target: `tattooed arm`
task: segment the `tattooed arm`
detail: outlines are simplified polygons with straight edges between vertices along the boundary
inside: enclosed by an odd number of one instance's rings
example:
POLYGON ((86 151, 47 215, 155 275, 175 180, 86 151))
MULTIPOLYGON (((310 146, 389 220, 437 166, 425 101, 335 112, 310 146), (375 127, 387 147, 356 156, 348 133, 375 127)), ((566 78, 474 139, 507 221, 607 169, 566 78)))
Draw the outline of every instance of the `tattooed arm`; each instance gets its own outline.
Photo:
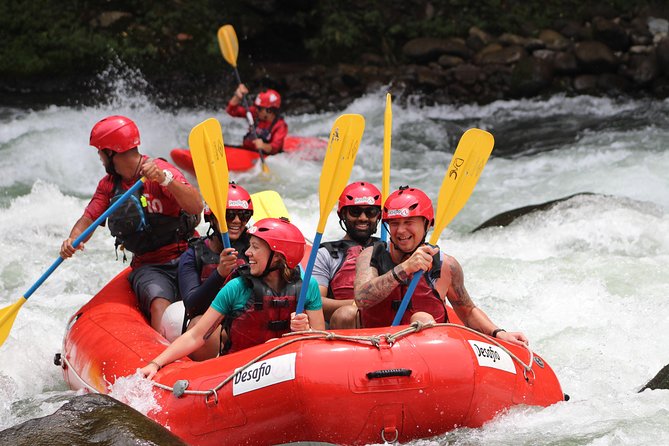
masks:
POLYGON ((361 252, 356 262, 356 275, 354 287, 355 299, 356 305, 360 308, 368 308, 373 306, 384 300, 401 282, 406 284, 411 279, 410 275, 419 270, 429 270, 431 266, 432 258, 437 249, 424 244, 416 250, 408 259, 381 276, 378 275, 378 270, 370 265, 373 247, 367 248, 361 252))
MULTIPOLYGON (((450 283, 446 292, 446 296, 458 316, 466 326, 487 335, 492 335, 498 328, 491 320, 484 311, 476 306, 469 295, 464 285, 464 274, 461 266, 454 257, 445 255, 442 265, 442 280, 450 278, 450 283)), ((528 340, 523 333, 501 331, 497 333, 496 337, 517 344, 527 344, 528 340)))
POLYGON ((225 316, 210 306, 209 308, 195 326, 180 336, 159 355, 155 358, 147 365, 141 369, 140 373, 150 379, 154 376, 158 369, 178 359, 185 357, 201 347, 221 323, 225 316))

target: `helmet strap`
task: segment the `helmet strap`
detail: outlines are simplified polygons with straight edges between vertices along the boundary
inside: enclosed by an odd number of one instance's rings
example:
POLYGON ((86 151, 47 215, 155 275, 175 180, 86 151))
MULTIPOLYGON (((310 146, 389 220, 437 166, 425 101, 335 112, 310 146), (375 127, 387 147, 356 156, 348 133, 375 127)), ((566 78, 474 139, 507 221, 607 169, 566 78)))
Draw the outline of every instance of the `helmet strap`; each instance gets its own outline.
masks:
POLYGON ((274 257, 274 251, 270 251, 270 255, 269 255, 265 269, 261 275, 259 276, 261 277, 265 277, 270 273, 276 270, 280 267, 276 265, 272 267, 272 261, 274 257))

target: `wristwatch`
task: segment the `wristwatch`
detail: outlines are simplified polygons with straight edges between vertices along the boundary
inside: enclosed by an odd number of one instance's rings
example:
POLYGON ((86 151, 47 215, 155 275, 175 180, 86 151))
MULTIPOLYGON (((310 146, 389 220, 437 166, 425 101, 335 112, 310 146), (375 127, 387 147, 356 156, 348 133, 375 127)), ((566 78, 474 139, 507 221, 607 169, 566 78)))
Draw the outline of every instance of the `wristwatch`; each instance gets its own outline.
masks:
POLYGON ((174 177, 173 173, 170 170, 164 169, 163 172, 165 176, 164 182, 160 183, 161 186, 165 187, 167 186, 173 181, 174 177))

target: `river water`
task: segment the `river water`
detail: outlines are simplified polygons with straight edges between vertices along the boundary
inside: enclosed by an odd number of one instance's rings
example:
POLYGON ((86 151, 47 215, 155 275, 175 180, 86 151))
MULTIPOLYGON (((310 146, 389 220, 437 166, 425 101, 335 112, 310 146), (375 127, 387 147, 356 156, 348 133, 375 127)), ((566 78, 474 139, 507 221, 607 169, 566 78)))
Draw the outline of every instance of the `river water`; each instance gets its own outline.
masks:
MULTIPOLYGON (((571 400, 546 408, 516 407, 478 429, 460 429, 435 439, 415 441, 412 445, 513 445, 661 444, 669 437, 669 390, 636 392, 669 361, 669 307, 667 275, 669 255, 669 101, 556 96, 545 100, 502 101, 487 105, 418 107, 413 105, 394 106, 391 188, 406 184, 421 187, 434 199, 459 136, 470 126, 492 131, 497 145, 467 205, 441 235, 440 246, 461 261, 469 293, 500 327, 526 332, 532 345, 554 368, 571 400), (508 226, 469 232, 488 218, 511 209, 564 197, 581 191, 595 194, 575 197, 547 211, 524 216, 508 226)), ((245 131, 243 123, 226 116, 223 108, 160 110, 140 90, 112 79, 114 93, 107 104, 92 107, 0 108, 0 308, 15 302, 57 257, 59 246, 82 211, 103 172, 95 150, 87 144, 91 126, 106 115, 123 114, 132 117, 141 129, 143 153, 168 158, 170 148, 186 145, 189 129, 210 116, 221 120, 226 143, 238 143, 245 131)), ((63 381, 60 369, 52 364, 53 353, 59 352, 67 319, 125 265, 115 258, 113 241, 103 228, 74 259, 66 261, 23 306, 0 353, 0 430, 31 419, 51 414, 72 396, 63 381)), ((311 238, 317 225, 319 162, 282 156, 269 158, 270 176, 256 171, 230 176, 252 192, 273 189, 281 193, 295 223, 311 238)), ((347 109, 334 113, 286 116, 292 135, 326 137, 339 113, 360 113, 366 117, 366 129, 351 179, 381 183, 384 95, 383 90, 354 101, 347 109)), ((341 233, 333 212, 323 240, 338 238, 341 233)))

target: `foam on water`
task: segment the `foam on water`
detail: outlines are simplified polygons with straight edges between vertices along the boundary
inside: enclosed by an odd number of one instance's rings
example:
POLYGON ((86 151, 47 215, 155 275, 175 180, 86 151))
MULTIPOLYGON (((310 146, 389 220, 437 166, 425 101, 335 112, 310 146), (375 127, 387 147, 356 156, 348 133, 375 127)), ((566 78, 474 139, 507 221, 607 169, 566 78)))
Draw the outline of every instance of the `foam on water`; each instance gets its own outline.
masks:
MULTIPOLYGON (((479 429, 459 429, 438 439, 417 441, 413 445, 464 444, 656 444, 669 435, 668 391, 635 392, 668 362, 669 329, 666 272, 669 261, 669 151, 668 103, 557 96, 546 100, 499 101, 485 106, 443 106, 418 108, 410 99, 406 107, 394 106, 391 188, 407 183, 422 188, 435 200, 456 140, 465 128, 475 125, 493 130, 499 146, 552 120, 551 126, 575 129, 572 137, 549 143, 550 150, 542 150, 542 138, 533 136, 519 143, 530 150, 524 156, 492 157, 468 203, 441 236, 440 246, 463 264, 467 288, 473 298, 500 327, 524 330, 534 348, 555 370, 572 401, 545 408, 516 407, 479 429), (597 193, 573 198, 547 211, 528 215, 503 228, 489 228, 472 234, 468 231, 497 213, 581 192, 597 193), (584 130, 573 126, 573 114, 593 120, 584 130)), ((163 111, 152 105, 135 83, 116 82, 109 103, 94 107, 50 107, 39 110, 0 110, 0 270, 0 307, 15 302, 57 257, 59 246, 82 211, 103 172, 95 151, 87 144, 91 125, 108 114, 127 114, 137 122, 142 135, 142 152, 167 158, 172 147, 186 146, 189 129, 211 115, 221 120, 226 143, 240 142, 245 130, 242 121, 225 116, 224 109, 163 111)), ((68 318, 125 266, 115 259, 113 241, 102 227, 75 257, 63 263, 22 308, 0 353, 0 429, 51 413, 74 394, 65 386, 60 369, 52 364, 53 354, 59 351, 68 318)), ((257 170, 230 176, 252 192, 270 189, 280 192, 296 224, 312 238, 318 222, 318 185, 321 163, 293 156, 269 157, 270 176, 262 175, 257 170)), ((351 179, 380 183, 383 139, 384 90, 353 102, 343 113, 362 113, 368 122, 351 179)), ((286 116, 293 135, 327 137, 337 113, 286 116)), ((142 411, 153 408, 139 377, 130 377, 115 384, 113 394, 142 411)), ((341 231, 333 211, 323 239, 339 238, 341 231)))

